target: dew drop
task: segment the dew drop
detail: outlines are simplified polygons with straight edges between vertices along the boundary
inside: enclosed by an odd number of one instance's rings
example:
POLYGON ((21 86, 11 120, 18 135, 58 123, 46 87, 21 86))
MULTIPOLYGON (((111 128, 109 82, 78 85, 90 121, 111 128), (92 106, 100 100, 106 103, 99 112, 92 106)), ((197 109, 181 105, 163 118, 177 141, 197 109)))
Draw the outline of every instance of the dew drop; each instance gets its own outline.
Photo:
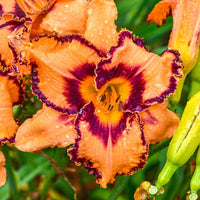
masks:
POLYGON ((92 9, 89 9, 88 12, 89 15, 93 14, 92 13, 92 9))

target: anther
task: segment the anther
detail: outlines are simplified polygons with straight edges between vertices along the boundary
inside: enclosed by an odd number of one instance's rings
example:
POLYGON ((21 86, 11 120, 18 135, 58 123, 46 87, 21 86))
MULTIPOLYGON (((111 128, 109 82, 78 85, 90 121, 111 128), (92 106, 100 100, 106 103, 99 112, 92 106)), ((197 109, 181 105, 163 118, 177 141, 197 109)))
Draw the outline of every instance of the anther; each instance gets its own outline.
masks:
POLYGON ((106 95, 104 94, 100 96, 99 99, 101 102, 105 101, 106 99, 106 95))
POLYGON ((108 108, 109 112, 110 111, 115 107, 113 105, 109 105, 108 108))
POLYGON ((116 104, 120 98, 120 94, 115 101, 116 104))

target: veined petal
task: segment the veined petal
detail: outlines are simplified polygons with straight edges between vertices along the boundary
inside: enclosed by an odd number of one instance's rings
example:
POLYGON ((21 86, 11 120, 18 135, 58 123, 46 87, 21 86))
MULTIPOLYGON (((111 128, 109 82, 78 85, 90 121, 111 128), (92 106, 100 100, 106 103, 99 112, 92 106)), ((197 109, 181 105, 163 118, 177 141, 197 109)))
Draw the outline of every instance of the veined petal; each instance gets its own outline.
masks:
POLYGON ((31 55, 32 71, 33 92, 48 106, 50 106, 55 109, 64 113, 75 114, 82 108, 84 104, 93 99, 96 92, 94 81, 94 71, 96 64, 100 58, 100 52, 86 40, 77 35, 71 35, 64 37, 55 37, 57 36, 42 37, 34 41, 32 46, 29 50, 31 55))
POLYGON ((91 173, 95 175, 99 184, 100 184, 104 189, 109 182, 113 182, 116 175, 121 174, 122 175, 131 174, 141 168, 142 168, 146 161, 147 155, 148 147, 145 143, 144 137, 143 133, 142 128, 138 120, 137 116, 131 113, 123 113, 121 118, 118 123, 111 123, 110 121, 102 122, 98 116, 98 110, 96 110, 92 102, 84 107, 81 111, 76 120, 75 126, 79 136, 76 140, 75 144, 68 152, 71 157, 77 164, 86 163, 85 168, 91 173))
POLYGON ((6 180, 6 170, 4 166, 5 164, 5 158, 2 152, 0 150, 0 178, 1 176, 0 181, 0 187, 1 187, 5 184, 6 180))
POLYGON ((69 34, 76 33, 80 34, 84 32, 86 28, 87 16, 86 8, 89 3, 87 0, 60 0, 62 1, 57 1, 53 6, 48 12, 46 16, 43 19, 40 25, 40 27, 44 29, 46 31, 60 33, 58 34, 64 35, 69 34))
POLYGON ((110 51, 111 58, 106 59, 101 61, 97 66, 96 75, 97 73, 96 81, 97 89, 100 89, 106 85, 112 85, 116 87, 125 87, 127 84, 127 89, 123 89, 119 95, 121 96, 123 105, 123 110, 128 111, 141 111, 148 106, 157 102, 162 103, 164 99, 175 91, 177 84, 178 79, 181 75, 181 71, 179 71, 182 66, 182 62, 179 60, 179 56, 178 52, 171 50, 167 50, 163 53, 161 57, 151 52, 147 51, 146 47, 143 44, 143 40, 135 37, 131 37, 131 33, 127 31, 122 31, 119 36, 118 45, 117 47, 112 47, 110 51))
POLYGON ((0 101, 0 144, 9 141, 7 142, 13 143, 15 134, 18 127, 13 117, 13 110, 12 105, 15 103, 19 102, 21 99, 21 97, 19 93, 20 89, 19 85, 15 82, 17 81, 12 78, 10 80, 8 76, 2 76, 1 74, 0 79, 0 92, 1 96, 0 101))
POLYGON ((23 151, 36 151, 44 148, 57 146, 60 147, 65 147, 73 143, 74 143, 75 139, 77 136, 77 134, 74 127, 74 123, 75 117, 73 116, 69 116, 65 114, 62 114, 44 105, 42 109, 37 112, 31 119, 27 119, 20 127, 17 132, 15 140, 15 146, 19 149, 23 151))
POLYGON ((143 125, 144 132, 144 136, 147 143, 148 144, 154 144, 168 138, 172 137, 175 132, 177 128, 179 123, 179 119, 174 113, 167 109, 167 102, 165 102, 161 104, 156 104, 151 106, 146 110, 142 112, 139 113, 140 118, 143 125))
POLYGON ((147 21, 149 23, 155 22, 157 26, 161 26, 164 22, 165 24, 165 19, 172 14, 172 11, 175 7, 177 3, 177 0, 161 0, 161 1, 157 3, 151 12, 148 16, 147 21))
POLYGON ((109 51, 110 47, 113 46, 117 45, 117 35, 118 37, 117 29, 115 23, 114 23, 117 18, 117 10, 115 4, 113 0, 92 0, 88 7, 88 17, 86 31, 84 35, 84 37, 97 47, 99 49, 105 53, 109 51))

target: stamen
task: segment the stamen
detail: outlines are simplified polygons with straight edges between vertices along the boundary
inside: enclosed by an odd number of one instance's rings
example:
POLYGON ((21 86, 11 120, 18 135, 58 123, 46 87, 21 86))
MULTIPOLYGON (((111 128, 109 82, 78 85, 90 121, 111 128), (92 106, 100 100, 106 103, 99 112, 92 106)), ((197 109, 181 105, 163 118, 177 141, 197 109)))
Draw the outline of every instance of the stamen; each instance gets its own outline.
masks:
POLYGON ((104 94, 100 96, 99 99, 101 102, 105 101, 106 99, 106 95, 104 94))
POLYGON ((115 101, 116 104, 120 98, 121 95, 119 95, 115 101))
POLYGON ((109 105, 108 108, 109 112, 110 111, 115 107, 113 105, 109 105))

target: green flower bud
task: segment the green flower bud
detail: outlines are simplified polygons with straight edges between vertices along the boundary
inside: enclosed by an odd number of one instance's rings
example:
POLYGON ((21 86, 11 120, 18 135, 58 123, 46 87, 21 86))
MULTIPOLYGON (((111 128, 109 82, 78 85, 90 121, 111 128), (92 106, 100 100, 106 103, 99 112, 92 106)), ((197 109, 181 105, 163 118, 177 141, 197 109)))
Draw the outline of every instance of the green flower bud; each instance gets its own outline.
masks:
POLYGON ((167 161, 163 169, 159 175, 158 180, 156 185, 158 189, 159 190, 163 185, 167 184, 176 170, 180 167, 185 164, 192 155, 200 143, 200 91, 195 95, 193 96, 186 106, 179 125, 177 130, 174 135, 171 142, 170 143, 167 154, 167 161))

